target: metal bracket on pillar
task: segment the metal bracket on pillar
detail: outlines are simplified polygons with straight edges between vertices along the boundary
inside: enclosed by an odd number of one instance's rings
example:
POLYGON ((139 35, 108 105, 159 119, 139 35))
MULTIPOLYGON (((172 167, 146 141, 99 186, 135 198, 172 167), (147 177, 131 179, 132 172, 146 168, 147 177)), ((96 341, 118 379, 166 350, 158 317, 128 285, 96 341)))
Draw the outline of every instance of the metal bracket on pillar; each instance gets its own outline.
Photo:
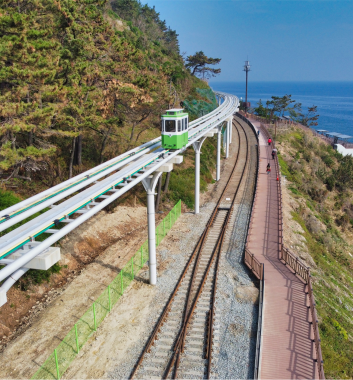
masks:
POLYGON ((155 224, 155 202, 154 198, 155 194, 155 188, 157 184, 158 179, 162 174, 162 172, 156 172, 141 181, 147 193, 147 204, 148 226, 148 237, 149 259, 149 279, 151 285, 156 285, 157 280, 157 276, 156 247, 155 224))
POLYGON ((200 138, 201 139, 193 143, 193 147, 195 151, 195 214, 199 214, 199 208, 200 188, 200 154, 202 145, 206 138, 205 136, 200 138))

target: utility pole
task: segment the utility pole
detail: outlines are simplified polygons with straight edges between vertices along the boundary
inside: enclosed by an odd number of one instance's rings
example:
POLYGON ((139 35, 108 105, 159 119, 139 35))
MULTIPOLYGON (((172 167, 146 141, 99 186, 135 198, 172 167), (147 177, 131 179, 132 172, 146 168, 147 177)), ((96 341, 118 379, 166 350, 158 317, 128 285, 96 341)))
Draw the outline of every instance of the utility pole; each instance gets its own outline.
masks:
POLYGON ((250 104, 248 105, 247 97, 248 91, 248 73, 250 70, 250 64, 248 60, 246 62, 245 60, 244 70, 242 70, 246 72, 246 92, 245 105, 245 109, 246 113, 247 111, 250 106, 250 104))

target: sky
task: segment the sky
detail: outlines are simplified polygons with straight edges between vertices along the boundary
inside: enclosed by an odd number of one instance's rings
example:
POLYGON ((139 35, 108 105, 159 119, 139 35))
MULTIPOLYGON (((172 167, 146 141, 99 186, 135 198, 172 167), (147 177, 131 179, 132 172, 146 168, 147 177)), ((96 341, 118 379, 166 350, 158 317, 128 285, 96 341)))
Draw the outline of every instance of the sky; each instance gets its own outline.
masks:
POLYGON ((180 50, 189 55, 201 50, 208 56, 222 59, 219 66, 223 72, 213 80, 222 81, 243 81, 246 74, 242 71, 245 59, 249 59, 251 66, 250 78, 254 81, 353 81, 353 0, 264 0, 260 1, 250 0, 145 0, 141 1, 155 7, 167 24, 179 34, 180 50))

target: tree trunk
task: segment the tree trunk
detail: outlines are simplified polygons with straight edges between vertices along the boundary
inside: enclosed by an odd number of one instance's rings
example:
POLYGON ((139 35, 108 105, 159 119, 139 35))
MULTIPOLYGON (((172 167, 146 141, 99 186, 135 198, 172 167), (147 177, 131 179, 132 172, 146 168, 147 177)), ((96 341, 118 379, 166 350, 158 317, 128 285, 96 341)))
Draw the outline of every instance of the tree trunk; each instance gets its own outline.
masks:
POLYGON ((103 152, 105 148, 107 140, 108 140, 109 134, 111 129, 109 129, 107 134, 104 137, 102 143, 100 154, 100 165, 103 161, 103 152))
POLYGON ((168 190, 169 182, 171 174, 171 172, 168 172, 166 178, 164 186, 164 192, 165 194, 168 190))
POLYGON ((29 146, 33 145, 33 133, 31 130, 28 134, 28 144, 29 146))
POLYGON ((155 211, 157 214, 158 210, 160 201, 161 194, 162 180, 162 174, 159 178, 158 182, 158 186, 157 197, 155 203, 155 211))
MULTIPOLYGON (((33 145, 33 133, 31 130, 28 134, 28 144, 29 146, 33 145)), ((27 93, 27 103, 31 103, 30 102, 29 90, 27 93)))
POLYGON ((76 138, 77 137, 74 137, 72 143, 72 149, 70 158, 69 171, 69 178, 72 178, 73 172, 73 165, 75 152, 76 138))
POLYGON ((136 125, 134 122, 133 125, 131 132, 130 138, 130 142, 133 140, 134 134, 135 129, 136 125))
POLYGON ((82 135, 79 135, 76 139, 75 149, 74 164, 75 165, 82 165, 82 135))

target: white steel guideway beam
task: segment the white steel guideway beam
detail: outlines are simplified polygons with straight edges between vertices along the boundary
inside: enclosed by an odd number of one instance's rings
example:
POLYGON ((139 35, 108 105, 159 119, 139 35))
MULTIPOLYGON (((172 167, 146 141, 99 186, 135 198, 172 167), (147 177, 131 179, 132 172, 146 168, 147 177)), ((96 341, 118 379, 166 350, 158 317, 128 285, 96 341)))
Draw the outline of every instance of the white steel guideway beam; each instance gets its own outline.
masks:
POLYGON ((224 100, 221 106, 217 108, 218 112, 213 111, 211 117, 205 116, 195 121, 195 127, 190 131, 189 140, 186 146, 180 150, 170 151, 160 148, 151 153, 143 155, 133 161, 126 167, 97 183, 80 193, 60 204, 60 207, 55 207, 0 238, 0 260, 29 241, 33 241, 37 235, 51 228, 59 222, 65 222, 65 226, 54 231, 48 238, 19 258, 9 264, 0 271, 0 281, 4 280, 23 267, 32 259, 115 200, 140 182, 153 174, 158 168, 167 163, 174 157, 185 151, 186 148, 200 140, 211 130, 215 128, 228 119, 237 110, 239 102, 237 97, 222 93, 218 93, 224 100), (68 217, 74 213, 80 214, 75 220, 68 217), (103 199, 96 203, 95 199, 103 199))
MULTIPOLYGON (((42 192, 2 211, 0 215, 0 231, 7 229, 18 222, 37 212, 74 193, 78 190, 92 183, 116 170, 130 162, 156 148, 161 146, 161 138, 158 137, 102 164, 93 168, 49 189, 42 192)), ((225 104, 208 114, 194 121, 189 123, 190 133, 196 127, 217 115, 221 113, 226 104, 225 104)))

